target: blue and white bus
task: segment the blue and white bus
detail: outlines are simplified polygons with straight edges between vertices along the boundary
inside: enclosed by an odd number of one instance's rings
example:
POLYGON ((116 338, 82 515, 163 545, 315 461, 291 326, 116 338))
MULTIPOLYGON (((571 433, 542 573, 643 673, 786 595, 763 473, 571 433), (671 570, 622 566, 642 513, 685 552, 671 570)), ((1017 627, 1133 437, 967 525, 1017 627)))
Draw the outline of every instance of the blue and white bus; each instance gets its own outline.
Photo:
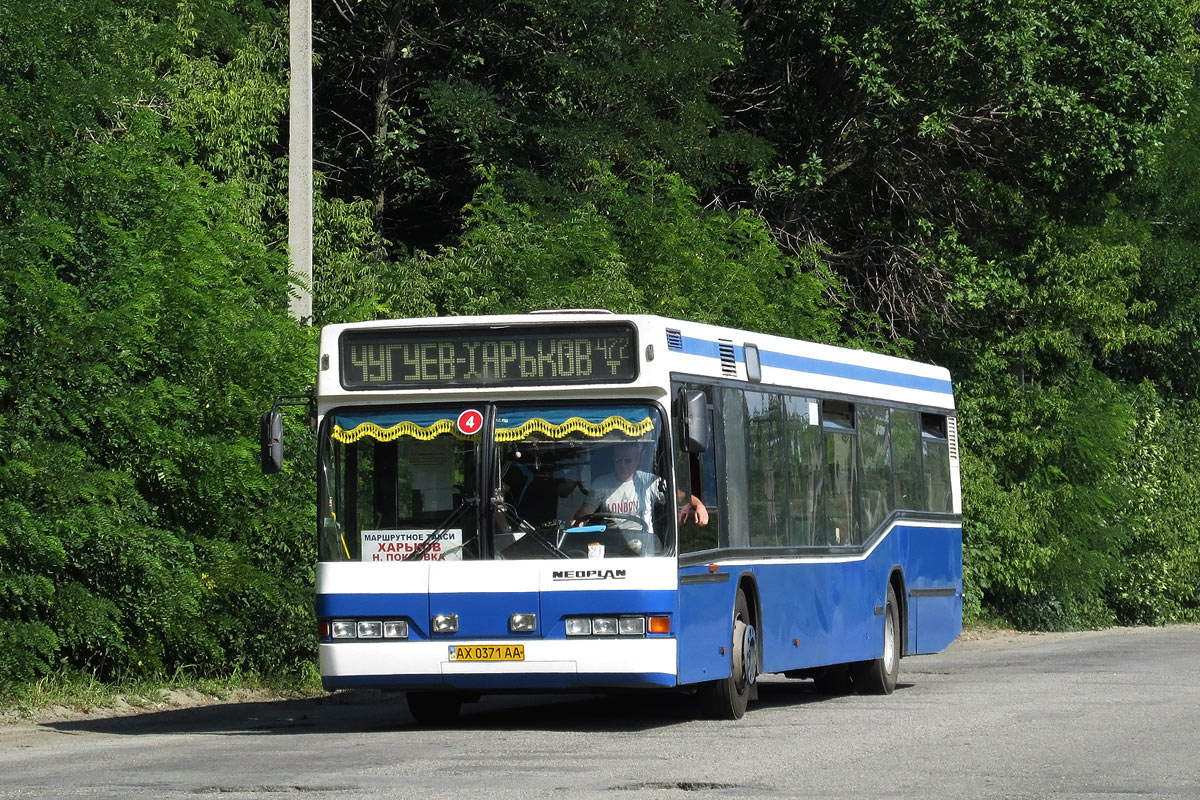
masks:
MULTIPOLYGON (((707 714, 740 719, 762 673, 814 679, 822 690, 891 693, 902 656, 941 651, 961 632, 961 506, 954 401, 946 369, 893 357, 660 317, 577 310, 505 316, 414 319, 333 325, 322 330, 315 407, 318 429, 319 562, 316 581, 320 668, 325 688, 365 687, 404 690, 415 719, 444 722, 484 692, 655 689, 693 691, 707 714)), ((264 469, 280 464, 278 404, 264 419, 264 469)))

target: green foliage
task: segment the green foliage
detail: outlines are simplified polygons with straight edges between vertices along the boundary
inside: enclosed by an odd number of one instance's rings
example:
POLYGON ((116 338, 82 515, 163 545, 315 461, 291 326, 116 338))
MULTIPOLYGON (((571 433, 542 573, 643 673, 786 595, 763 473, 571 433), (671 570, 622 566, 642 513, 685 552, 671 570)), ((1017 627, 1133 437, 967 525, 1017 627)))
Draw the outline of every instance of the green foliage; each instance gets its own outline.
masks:
MULTIPOLYGON (((404 276, 396 274, 396 267, 375 257, 378 242, 371 218, 371 204, 362 199, 349 202, 318 192, 314 202, 313 282, 317 290, 313 294, 314 324, 371 319, 386 314, 385 301, 389 293, 389 282, 402 284, 404 276)), ((409 285, 404 297, 419 297, 423 294, 420 288, 409 285)))
POLYGON ((1149 385, 1143 385, 1136 398, 1140 417, 1134 449, 1125 463, 1126 480, 1141 489, 1136 503, 1127 509, 1124 522, 1130 533, 1121 550, 1119 561, 1107 576, 1105 599, 1121 624, 1158 624, 1200 620, 1200 528, 1196 523, 1200 509, 1200 478, 1195 469, 1194 454, 1200 443, 1200 410, 1194 402, 1175 408, 1164 408, 1163 400, 1149 385))
POLYGON ((417 254, 406 268, 421 275, 432 288, 439 312, 451 314, 494 313, 552 307, 605 308, 620 312, 654 313, 828 340, 836 335, 839 319, 825 298, 838 292, 836 284, 815 253, 806 265, 783 255, 759 219, 749 213, 702 210, 696 193, 677 176, 648 163, 630 180, 619 179, 606 167, 594 164, 592 176, 571 207, 538 207, 508 201, 493 178, 485 182, 467 208, 466 229, 457 246, 441 248, 436 255, 417 254))
POLYGON ((317 158, 328 166, 332 192, 342 200, 369 199, 378 237, 393 244, 401 256, 413 249, 433 250, 455 232, 461 208, 473 195, 480 167, 494 169, 514 200, 568 199, 578 185, 590 179, 592 161, 611 163, 620 176, 645 161, 660 162, 691 184, 711 191, 722 180, 766 158, 768 150, 759 138, 727 124, 710 91, 711 82, 742 56, 735 14, 713 4, 676 0, 611 3, 603 0, 474 2, 398 4, 369 0, 319 8, 314 23, 323 46, 317 75, 317 158))
MULTIPOLYGON (((992 226, 1009 224, 1005 209, 972 191, 981 180, 1039 209, 1033 228, 1013 231, 1028 238, 1048 217, 1077 215, 1104 192, 1143 170, 1176 111, 1189 78, 1183 51, 1193 36, 1188 5, 1157 0, 1060 2, 1037 0, 969 0, 829 3, 805 2, 739 2, 744 52, 754 54, 724 74, 718 84, 728 118, 770 142, 776 156, 753 172, 754 194, 737 194, 758 208, 782 241, 824 244, 846 283, 853 307, 878 311, 889 335, 924 341, 930 321, 964 321, 951 276, 930 255, 942 244, 946 231, 957 231, 959 244, 986 262, 986 243, 975 238, 992 226)), ((1028 239, 1010 243, 1009 253, 1025 251, 1028 239)))
POLYGON ((966 573, 971 581, 970 606, 977 614, 984 605, 998 611, 1020 627, 1060 629, 1104 625, 1113 619, 1103 600, 1107 577, 1116 569, 1130 533, 1121 515, 1136 498, 1137 488, 1126 481, 1122 470, 1133 446, 1136 417, 1129 397, 1116 383, 1093 371, 1063 381, 1060 385, 1034 388, 1009 385, 1003 394, 977 389, 961 399, 963 419, 970 425, 963 431, 964 449, 972 455, 964 461, 965 559, 971 564, 966 573))
POLYGON ((162 87, 172 130, 187 132, 179 141, 180 155, 193 158, 222 182, 237 182, 242 195, 236 207, 241 224, 264 235, 280 237, 286 234, 286 140, 280 138, 280 123, 287 110, 288 35, 281 20, 252 3, 242 6, 230 0, 180 5, 174 22, 180 48, 157 52, 171 78, 162 87))
MULTIPOLYGON (((0 422, 6 445, 0 464, 4 516, 0 528, 0 635, 4 652, 0 681, 28 680, 66 663, 103 677, 168 672, 189 662, 220 673, 242 666, 285 670, 311 654, 311 638, 296 635, 311 595, 307 534, 311 508, 295 481, 269 482, 257 471, 256 417, 276 390, 304 385, 313 341, 286 316, 286 266, 281 253, 266 244, 263 194, 247 187, 262 171, 244 163, 221 180, 197 161, 202 98, 179 101, 202 69, 172 87, 159 78, 158 64, 185 64, 190 46, 188 6, 164 7, 160 16, 102 1, 78 6, 34 2, 4 9, 1 117, 39 123, 0 126, 5 193, 0 210, 0 290, 5 311, 0 329, 0 422)), ((220 129, 247 125, 204 117, 220 129)), ((260 141, 262 129, 246 132, 244 141, 260 141)))

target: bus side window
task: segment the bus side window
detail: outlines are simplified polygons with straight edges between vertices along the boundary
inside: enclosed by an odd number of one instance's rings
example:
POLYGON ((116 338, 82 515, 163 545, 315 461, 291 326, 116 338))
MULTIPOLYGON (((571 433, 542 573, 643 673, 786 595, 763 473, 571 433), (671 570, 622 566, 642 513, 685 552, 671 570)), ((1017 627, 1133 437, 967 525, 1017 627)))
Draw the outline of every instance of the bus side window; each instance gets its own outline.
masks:
MULTIPOLYGON (((701 453, 689 453, 683 449, 679 437, 675 435, 675 467, 676 489, 687 496, 694 495, 704 503, 709 515, 709 523, 702 527, 696 523, 694 514, 689 514, 687 520, 679 529, 679 552, 683 554, 716 549, 720 543, 721 509, 718 492, 715 467, 716 461, 716 448, 712 440, 714 431, 710 387, 689 384, 681 388, 703 391, 709 399, 708 412, 709 418, 710 446, 701 453)), ((682 421, 676 416, 673 422, 678 432, 682 421)), ((675 392, 676 396, 680 387, 676 385, 675 392)))
POLYGON ((748 391, 744 393, 747 408, 748 460, 748 503, 750 515, 750 544, 756 547, 771 547, 783 544, 787 496, 786 466, 782 435, 782 396, 774 393, 748 391))
POLYGON ((949 455, 949 444, 946 417, 924 412, 921 416, 921 434, 927 502, 927 511, 948 512, 952 509, 949 455))
POLYGON ((920 443, 920 413, 912 410, 892 409, 890 423, 893 472, 894 509, 925 510, 923 473, 920 443))
POLYGON ((825 463, 827 472, 824 485, 825 519, 825 530, 822 544, 829 546, 849 546, 860 542, 856 522, 855 503, 858 480, 856 452, 854 408, 853 404, 843 401, 826 400, 823 404, 823 422, 825 445, 825 463))
POLYGON ((823 463, 818 405, 815 399, 788 395, 784 397, 787 460, 789 516, 789 544, 801 547, 820 546, 822 495, 823 463))
POLYGON ((889 441, 889 409, 859 403, 856 407, 860 474, 861 541, 865 541, 889 515, 893 508, 891 449, 889 441))
POLYGON ((723 545, 734 548, 745 548, 751 545, 750 534, 749 496, 751 491, 757 491, 758 487, 749 487, 749 473, 747 431, 748 430, 746 401, 743 390, 723 387, 719 389, 718 424, 715 439, 724 443, 723 474, 725 525, 723 545))

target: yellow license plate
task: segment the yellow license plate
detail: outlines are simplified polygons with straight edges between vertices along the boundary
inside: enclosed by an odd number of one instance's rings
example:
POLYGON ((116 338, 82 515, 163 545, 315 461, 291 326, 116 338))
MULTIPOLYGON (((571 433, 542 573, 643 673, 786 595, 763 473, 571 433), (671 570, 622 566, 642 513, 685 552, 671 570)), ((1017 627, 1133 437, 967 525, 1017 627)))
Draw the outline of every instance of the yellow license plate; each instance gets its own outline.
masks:
POLYGON ((515 645, 458 645, 449 647, 449 661, 456 661, 496 662, 503 661, 524 661, 524 646, 520 644, 515 645))

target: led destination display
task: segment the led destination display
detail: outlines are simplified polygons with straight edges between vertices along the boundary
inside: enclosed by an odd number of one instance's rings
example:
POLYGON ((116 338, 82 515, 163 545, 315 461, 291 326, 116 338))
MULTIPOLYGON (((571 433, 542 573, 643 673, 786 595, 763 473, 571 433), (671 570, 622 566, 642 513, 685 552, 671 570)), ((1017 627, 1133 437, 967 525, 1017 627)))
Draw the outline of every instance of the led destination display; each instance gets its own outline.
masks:
POLYGON ((628 324, 520 327, 478 330, 414 329, 386 331, 345 331, 340 338, 341 383, 346 389, 384 389, 511 384, 614 383, 629 382, 637 377, 637 353, 634 329, 628 324))

